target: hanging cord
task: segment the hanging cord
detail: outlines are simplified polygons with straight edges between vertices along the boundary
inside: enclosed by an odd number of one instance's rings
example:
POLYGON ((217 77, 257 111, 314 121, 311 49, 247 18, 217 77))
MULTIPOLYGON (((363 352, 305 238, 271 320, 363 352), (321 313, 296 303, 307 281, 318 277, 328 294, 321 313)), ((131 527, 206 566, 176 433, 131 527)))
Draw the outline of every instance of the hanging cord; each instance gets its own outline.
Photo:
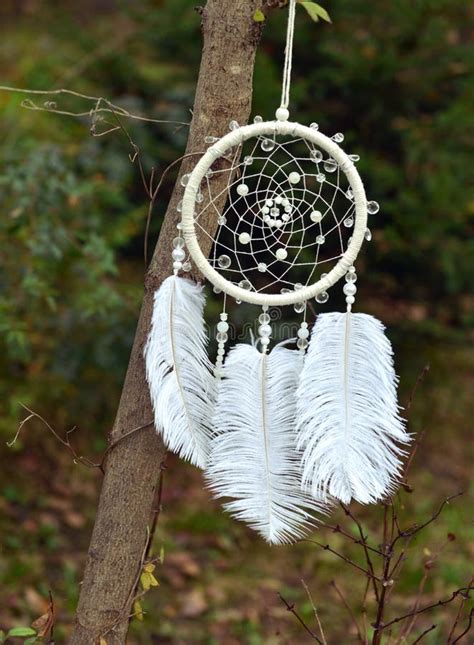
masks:
POLYGON ((281 103, 279 110, 277 110, 277 118, 280 120, 287 120, 289 115, 288 111, 291 79, 294 30, 295 24, 296 4, 296 0, 290 0, 289 7, 286 45, 285 52, 285 59, 283 77, 281 103))

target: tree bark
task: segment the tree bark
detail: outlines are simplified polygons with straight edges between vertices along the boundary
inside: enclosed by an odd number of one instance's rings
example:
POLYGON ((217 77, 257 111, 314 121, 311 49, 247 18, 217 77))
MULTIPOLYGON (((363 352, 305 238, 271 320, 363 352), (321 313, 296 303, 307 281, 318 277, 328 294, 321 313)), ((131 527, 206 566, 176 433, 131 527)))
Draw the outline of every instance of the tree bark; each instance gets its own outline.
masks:
MULTIPOLYGON (((83 579, 73 632, 69 642, 73 645, 96 644, 102 636, 109 645, 125 644, 131 606, 147 540, 147 532, 152 514, 154 498, 165 453, 164 446, 152 423, 153 416, 145 374, 143 352, 150 325, 154 291, 171 272, 171 242, 176 233, 176 225, 179 218, 176 207, 184 192, 177 181, 145 280, 144 298, 115 422, 109 438, 110 451, 107 459, 102 489, 83 579), (127 437, 132 429, 145 426, 127 437)), ((219 136, 228 131, 229 120, 234 119, 244 124, 250 114, 255 53, 260 38, 261 26, 253 21, 256 0, 209 0, 202 12, 203 52, 186 155, 205 151, 204 137, 208 135, 219 136)), ((196 156, 186 158, 181 167, 180 176, 191 168, 197 160, 196 156)), ((202 250, 208 250, 203 239, 202 250)))

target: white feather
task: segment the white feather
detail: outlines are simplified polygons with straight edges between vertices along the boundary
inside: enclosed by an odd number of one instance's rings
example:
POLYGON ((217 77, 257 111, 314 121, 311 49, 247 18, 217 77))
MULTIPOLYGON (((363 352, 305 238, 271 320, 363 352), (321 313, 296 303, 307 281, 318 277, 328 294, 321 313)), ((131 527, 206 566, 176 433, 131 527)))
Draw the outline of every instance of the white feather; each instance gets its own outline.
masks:
POLYGON ((276 346, 270 354, 262 354, 254 346, 241 344, 231 350, 223 368, 223 377, 218 387, 218 395, 214 423, 216 434, 211 443, 211 450, 206 477, 214 496, 234 498, 224 506, 234 517, 247 523, 271 543, 289 543, 303 537, 313 524, 312 511, 324 511, 324 505, 317 502, 301 490, 301 456, 296 449, 295 421, 296 403, 296 388, 303 358, 300 352, 276 346))
POLYGON ((215 400, 215 381, 205 347, 207 342, 203 317, 205 299, 202 288, 189 280, 174 275, 165 280, 155 295, 151 329, 145 349, 146 372, 155 416, 155 425, 162 434, 164 442, 168 449, 179 454, 183 458, 202 468, 206 465, 212 428, 211 422, 215 400))
POLYGON ((326 313, 318 316, 305 361, 297 394, 298 424, 298 448, 303 450, 303 485, 319 498, 328 494, 348 504, 352 498, 362 503, 372 503, 394 492, 400 474, 402 450, 399 445, 410 441, 398 412, 397 397, 397 378, 394 370, 392 349, 381 322, 369 315, 346 313, 326 313))

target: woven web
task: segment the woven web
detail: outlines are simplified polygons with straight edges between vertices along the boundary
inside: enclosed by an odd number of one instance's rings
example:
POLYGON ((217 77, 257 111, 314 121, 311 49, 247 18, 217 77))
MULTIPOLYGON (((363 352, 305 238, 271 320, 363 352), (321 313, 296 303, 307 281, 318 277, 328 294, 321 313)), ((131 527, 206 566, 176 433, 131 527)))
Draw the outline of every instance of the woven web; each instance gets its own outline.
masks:
POLYGON ((248 141, 232 152, 234 160, 230 168, 219 170, 210 169, 203 180, 196 204, 195 226, 214 241, 209 263, 226 279, 245 289, 265 293, 278 293, 312 284, 331 269, 345 251, 351 237, 355 214, 355 207, 351 190, 346 177, 335 161, 324 151, 305 139, 282 137, 275 138, 260 136, 248 141), (212 176, 224 172, 228 178, 225 190, 214 194, 212 176), (213 236, 201 222, 209 220, 209 209, 213 210, 218 223, 217 233, 213 236), (225 207, 220 208, 227 193, 225 207))

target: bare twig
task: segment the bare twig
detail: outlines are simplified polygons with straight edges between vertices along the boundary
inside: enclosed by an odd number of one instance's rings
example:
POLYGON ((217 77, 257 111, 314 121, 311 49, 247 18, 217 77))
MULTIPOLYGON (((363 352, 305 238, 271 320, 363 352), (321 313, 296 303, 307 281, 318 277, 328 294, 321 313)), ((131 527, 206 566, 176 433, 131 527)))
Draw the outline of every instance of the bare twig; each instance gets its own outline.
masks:
POLYGON ((454 645, 460 641, 470 630, 473 622, 474 614, 474 608, 472 608, 469 614, 468 621, 467 625, 464 631, 460 633, 454 641, 452 641, 452 645, 454 645))
MULTIPOLYGON (((464 606, 468 596, 462 595, 461 597, 461 601, 459 605, 457 613, 451 629, 448 636, 447 643, 451 643, 455 633, 458 624, 461 617, 464 606)), ((474 583, 474 577, 470 578, 469 587, 474 583)))
POLYGON ((183 126, 189 126, 189 123, 149 118, 141 115, 134 114, 103 97, 92 96, 64 88, 53 90, 36 90, 6 86, 0 86, 0 91, 21 93, 30 95, 49 96, 67 95, 100 104, 104 103, 106 107, 96 107, 90 110, 80 112, 76 112, 58 109, 54 101, 46 101, 43 106, 38 106, 30 98, 22 102, 22 107, 32 110, 47 112, 74 117, 89 117, 93 114, 104 113, 117 113, 126 118, 143 122, 159 124, 167 124, 183 126))
POLYGON ((351 618, 351 620, 356 629, 358 638, 361 643, 365 643, 361 632, 355 615, 352 609, 346 599, 341 589, 337 585, 333 579, 330 583, 336 592, 342 602, 348 613, 351 618))
POLYGON ((295 604, 291 604, 279 593, 278 595, 280 599, 285 605, 288 611, 293 614, 298 621, 309 635, 318 643, 321 645, 323 645, 323 643, 315 633, 311 629, 305 622, 298 613, 295 608, 295 604))
POLYGON ((458 589, 452 593, 450 597, 444 600, 440 600, 436 602, 403 615, 396 618, 383 625, 381 625, 380 629, 383 630, 390 626, 408 618, 416 614, 420 614, 435 608, 447 605, 456 599, 459 595, 463 594, 467 594, 474 589, 473 585, 469 585, 469 586, 458 589))
POLYGON ((413 642, 413 645, 415 645, 421 641, 424 637, 425 636, 436 628, 437 626, 438 625, 434 624, 422 632, 418 638, 413 642))
POLYGON ((327 645, 327 643, 322 625, 319 616, 317 609, 313 600, 312 595, 305 581, 302 578, 301 582, 306 592, 314 613, 317 625, 320 632, 323 645, 327 645))

